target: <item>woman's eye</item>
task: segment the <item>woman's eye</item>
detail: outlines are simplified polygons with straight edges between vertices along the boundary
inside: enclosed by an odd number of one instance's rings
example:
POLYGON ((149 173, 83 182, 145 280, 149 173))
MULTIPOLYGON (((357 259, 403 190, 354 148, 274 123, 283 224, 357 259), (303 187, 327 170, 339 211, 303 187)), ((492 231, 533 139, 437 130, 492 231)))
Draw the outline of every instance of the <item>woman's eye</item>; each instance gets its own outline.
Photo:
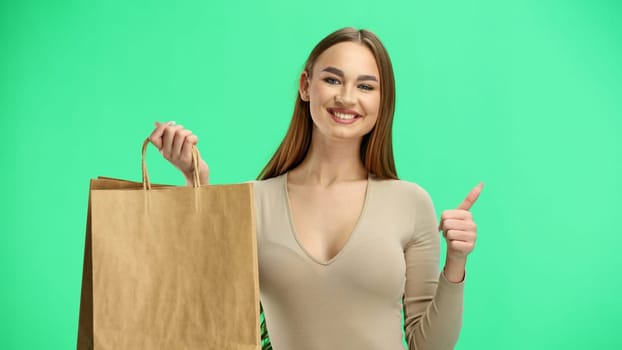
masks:
POLYGON ((359 85, 359 89, 360 88, 364 90, 370 91, 374 89, 374 87, 370 85, 366 84, 363 84, 359 85))
POLYGON ((339 81, 338 80, 333 78, 327 77, 328 78, 324 78, 324 81, 329 84, 334 85, 339 83, 339 81))

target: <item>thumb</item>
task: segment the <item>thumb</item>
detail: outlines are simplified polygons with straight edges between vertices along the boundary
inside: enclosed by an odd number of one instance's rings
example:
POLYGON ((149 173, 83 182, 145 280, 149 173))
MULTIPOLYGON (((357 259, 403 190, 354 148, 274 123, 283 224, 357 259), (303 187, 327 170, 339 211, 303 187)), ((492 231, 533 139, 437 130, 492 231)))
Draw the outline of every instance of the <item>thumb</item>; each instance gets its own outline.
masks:
POLYGON ((484 184, 480 182, 476 187, 472 189, 465 199, 463 201, 457 208, 457 209, 468 210, 471 208, 478 198, 483 188, 484 184))

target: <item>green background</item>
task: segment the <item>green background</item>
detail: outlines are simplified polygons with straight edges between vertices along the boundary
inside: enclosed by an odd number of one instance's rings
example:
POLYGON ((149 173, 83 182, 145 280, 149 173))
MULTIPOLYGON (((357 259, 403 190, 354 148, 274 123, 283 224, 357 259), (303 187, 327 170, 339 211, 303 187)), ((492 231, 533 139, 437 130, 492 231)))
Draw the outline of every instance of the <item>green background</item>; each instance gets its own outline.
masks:
MULTIPOLYGON (((312 46, 329 32, 344 26, 368 27, 381 37, 393 58, 397 82, 397 108, 394 127, 396 158, 400 178, 417 182, 431 193, 438 212, 455 207, 475 184, 484 180, 485 190, 473 210, 478 227, 479 243, 469 259, 465 295, 464 323, 457 349, 618 349, 622 347, 621 254, 620 222, 622 207, 622 2, 557 0, 495 1, 274 1, 25 1, 0 2, 1 225, 0 231, 0 349, 75 349, 89 178, 101 175, 140 180, 140 145, 157 121, 174 120, 198 134, 201 152, 211 166, 213 183, 232 183, 254 179, 283 137, 290 119, 298 75, 312 46)), ((184 180, 152 147, 147 153, 153 182, 182 184, 184 180)))

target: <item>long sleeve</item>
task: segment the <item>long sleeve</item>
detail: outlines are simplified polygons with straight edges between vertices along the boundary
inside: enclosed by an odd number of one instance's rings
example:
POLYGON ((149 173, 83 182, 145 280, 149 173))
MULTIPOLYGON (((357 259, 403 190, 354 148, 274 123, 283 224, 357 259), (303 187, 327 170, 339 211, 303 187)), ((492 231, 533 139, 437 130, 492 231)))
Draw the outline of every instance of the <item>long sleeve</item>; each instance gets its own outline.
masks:
POLYGON ((427 192, 423 191, 416 201, 415 216, 415 225, 413 235, 405 250, 406 272, 406 282, 404 296, 405 326, 406 338, 410 350, 436 350, 453 349, 457 341, 462 323, 464 282, 458 283, 450 283, 439 270, 440 240, 434 208, 431 200, 427 192))

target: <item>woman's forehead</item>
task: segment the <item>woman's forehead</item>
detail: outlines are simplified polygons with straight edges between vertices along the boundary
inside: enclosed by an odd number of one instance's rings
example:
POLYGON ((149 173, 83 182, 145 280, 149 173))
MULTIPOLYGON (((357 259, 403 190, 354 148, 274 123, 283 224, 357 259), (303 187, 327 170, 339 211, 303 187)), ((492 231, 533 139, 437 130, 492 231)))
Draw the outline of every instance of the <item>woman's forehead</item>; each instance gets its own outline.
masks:
POLYGON ((314 66, 314 73, 318 73, 328 67, 333 67, 343 71, 345 75, 360 75, 362 74, 379 76, 377 63, 371 50, 363 44, 352 42, 343 42, 334 45, 325 50, 318 58, 314 66))

